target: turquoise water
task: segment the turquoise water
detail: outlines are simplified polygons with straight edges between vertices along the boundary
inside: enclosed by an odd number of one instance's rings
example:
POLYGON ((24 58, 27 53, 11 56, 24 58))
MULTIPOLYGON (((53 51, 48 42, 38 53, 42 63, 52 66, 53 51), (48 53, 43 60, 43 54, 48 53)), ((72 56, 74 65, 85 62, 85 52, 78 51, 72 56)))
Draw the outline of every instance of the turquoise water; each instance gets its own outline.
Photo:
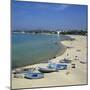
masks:
POLYGON ((19 34, 12 34, 12 56, 11 54, 12 58, 12 68, 15 68, 23 66, 32 64, 37 63, 41 61, 44 61, 50 58, 51 58, 57 54, 57 52, 63 47, 59 47, 61 46, 57 44, 58 41, 63 40, 62 36, 54 35, 41 35, 37 34, 39 35, 29 34, 23 34, 17 33, 19 34))

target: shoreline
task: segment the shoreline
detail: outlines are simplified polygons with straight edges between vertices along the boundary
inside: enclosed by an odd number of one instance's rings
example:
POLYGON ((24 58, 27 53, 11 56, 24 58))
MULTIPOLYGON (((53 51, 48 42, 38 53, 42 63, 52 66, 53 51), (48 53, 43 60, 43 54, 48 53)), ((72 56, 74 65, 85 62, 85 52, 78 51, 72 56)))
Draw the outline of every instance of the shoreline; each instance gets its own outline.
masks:
MULTIPOLYGON (((62 47, 64 47, 59 50, 57 51, 56 55, 55 55, 51 57, 46 60, 42 60, 37 63, 27 65, 19 67, 12 69, 12 71, 15 71, 17 69, 27 68, 28 66, 32 66, 36 64, 44 63, 48 63, 48 61, 49 61, 60 56, 64 54, 64 53, 67 49, 67 48, 64 44, 63 46, 62 42, 64 41, 59 42, 61 43, 60 45, 62 44, 62 46, 62 47), (61 51, 60 52, 61 49, 63 50, 61 51)), ((59 46, 59 47, 60 47, 60 46, 59 46)))
MULTIPOLYGON (((64 40, 60 41, 59 43, 59 41, 55 43, 52 44, 57 44, 57 45, 59 48, 56 53, 52 56, 48 57, 48 59, 41 60, 33 64, 30 64, 18 67, 12 69, 12 71, 18 69, 23 68, 28 66, 37 64, 42 63, 48 63, 49 60, 56 58, 59 56, 60 56, 65 52, 67 48, 62 42, 66 41, 67 40, 64 40)), ((66 37, 68 35, 63 36, 66 37)), ((67 39, 70 40, 72 38, 67 39)))
POLYGON ((64 54, 64 53, 67 49, 67 47, 61 42, 65 42, 63 41, 59 42, 62 44, 59 45, 63 45, 60 47, 63 47, 59 50, 58 51, 56 55, 56 58, 64 54), (60 51, 61 49, 61 53, 60 51))
MULTIPOLYGON (((67 47, 68 47, 62 55, 58 56, 57 57, 50 60, 51 61, 56 63, 65 58, 67 58, 71 60, 72 60, 72 65, 73 63, 77 66, 76 67, 75 69, 71 68, 71 63, 69 66, 68 64, 68 69, 66 70, 60 70, 59 72, 55 72, 47 74, 45 74, 45 78, 41 79, 36 80, 38 79, 33 80, 25 79, 13 78, 12 76, 12 87, 13 89, 24 88, 28 88, 41 87, 56 86, 74 85, 77 84, 77 85, 82 84, 87 84, 87 36, 75 35, 67 35, 73 38, 75 38, 75 40, 73 41, 65 40, 61 42, 61 43, 67 47), (75 60, 75 56, 78 56, 79 59, 77 60, 75 60), (80 62, 85 62, 85 64, 84 64, 80 62), (69 54, 67 57, 67 53, 69 54), (43 83, 44 82, 46 83, 43 83), (24 84, 25 83, 27 84, 24 84)), ((39 66, 42 67, 47 66, 48 63, 39 63, 37 64, 31 65, 23 67, 24 68, 38 68, 39 66)))

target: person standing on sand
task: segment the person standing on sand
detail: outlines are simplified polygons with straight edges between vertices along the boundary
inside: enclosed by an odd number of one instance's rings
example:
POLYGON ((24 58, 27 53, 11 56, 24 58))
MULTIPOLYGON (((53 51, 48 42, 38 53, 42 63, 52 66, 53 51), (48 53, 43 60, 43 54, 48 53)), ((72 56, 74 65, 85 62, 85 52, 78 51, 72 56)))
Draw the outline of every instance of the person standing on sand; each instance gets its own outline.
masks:
POLYGON ((67 52, 67 57, 69 55, 67 52))

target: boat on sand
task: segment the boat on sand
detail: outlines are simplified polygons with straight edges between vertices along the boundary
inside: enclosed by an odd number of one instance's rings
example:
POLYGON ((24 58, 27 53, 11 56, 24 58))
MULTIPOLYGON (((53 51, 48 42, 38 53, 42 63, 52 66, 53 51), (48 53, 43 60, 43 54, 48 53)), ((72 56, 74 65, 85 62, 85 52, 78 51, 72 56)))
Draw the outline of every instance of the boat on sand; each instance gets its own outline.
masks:
POLYGON ((43 73, 49 73, 59 71, 57 69, 53 68, 43 67, 39 67, 39 69, 38 70, 43 73))
POLYGON ((30 79, 39 79, 44 78, 44 74, 38 71, 29 72, 31 71, 28 72, 25 74, 25 78, 30 79))
POLYGON ((61 63, 52 63, 48 65, 48 68, 53 69, 59 70, 63 70, 67 69, 67 64, 61 63))

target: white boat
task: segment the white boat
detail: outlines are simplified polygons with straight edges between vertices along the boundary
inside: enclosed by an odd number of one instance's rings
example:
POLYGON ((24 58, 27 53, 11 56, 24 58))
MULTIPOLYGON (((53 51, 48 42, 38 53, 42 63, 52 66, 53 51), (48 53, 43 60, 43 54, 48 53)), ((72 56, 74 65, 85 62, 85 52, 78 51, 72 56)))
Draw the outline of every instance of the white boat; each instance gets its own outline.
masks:
POLYGON ((55 72, 58 71, 54 68, 43 67, 45 68, 41 67, 38 67, 40 68, 38 70, 43 73, 46 73, 55 72))

